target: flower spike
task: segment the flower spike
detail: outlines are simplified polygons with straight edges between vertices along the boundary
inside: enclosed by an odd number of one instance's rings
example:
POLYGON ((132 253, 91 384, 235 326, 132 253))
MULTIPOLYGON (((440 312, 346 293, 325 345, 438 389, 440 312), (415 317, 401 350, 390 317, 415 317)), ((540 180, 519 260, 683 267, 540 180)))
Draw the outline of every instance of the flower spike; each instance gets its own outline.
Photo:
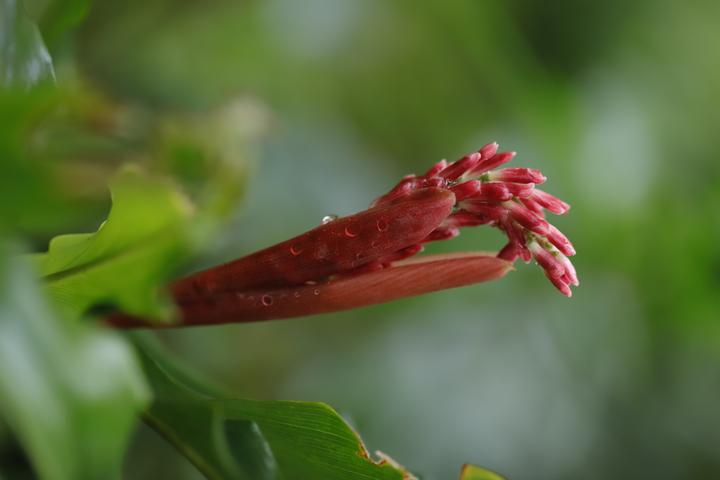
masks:
MULTIPOLYGON (((498 152, 498 143, 491 143, 451 164, 443 160, 435 164, 423 176, 408 175, 387 193, 376 199, 367 210, 328 222, 296 237, 242 258, 180 279, 169 287, 179 311, 180 322, 172 326, 202 325, 286 318, 344 310, 449 288, 492 280, 504 276, 518 257, 529 262, 533 257, 554 286, 567 297, 571 295, 570 287, 579 285, 576 270, 568 258, 576 253, 566 236, 545 219, 545 210, 558 214, 567 213, 569 205, 534 186, 547 180, 538 170, 527 168, 498 168, 514 158, 515 152, 498 152), (497 255, 469 253, 415 257, 426 243, 450 239, 460 234, 461 228, 488 224, 506 233, 508 242, 497 255)), ((108 318, 108 323, 121 328, 160 326, 145 319, 115 313, 108 318)))

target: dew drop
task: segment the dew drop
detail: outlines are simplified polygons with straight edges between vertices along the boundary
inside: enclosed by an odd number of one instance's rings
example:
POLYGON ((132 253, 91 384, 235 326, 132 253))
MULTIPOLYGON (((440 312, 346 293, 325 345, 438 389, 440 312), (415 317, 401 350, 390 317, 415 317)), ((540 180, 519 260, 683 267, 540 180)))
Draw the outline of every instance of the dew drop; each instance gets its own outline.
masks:
POLYGON ((374 248, 378 246, 379 245, 379 241, 375 240, 373 240, 370 245, 374 248))
POLYGON ((299 298, 301 295, 302 294, 298 291, 295 291, 293 295, 295 298, 299 298))
POLYGON ((316 288, 313 292, 313 294, 317 296, 318 295, 320 294, 320 291, 317 289, 316 288))
POLYGON ((387 230, 388 228, 388 223, 387 221, 382 219, 378 219, 376 223, 377 229, 378 231, 382 232, 387 230))
POLYGON ((327 215, 322 218, 322 224, 326 224, 331 222, 339 218, 339 216, 335 214, 329 214, 331 215, 327 215))
POLYGON ((296 256, 298 256, 303 250, 301 245, 297 244, 293 244, 292 246, 291 244, 290 251, 291 255, 296 256))
POLYGON ((263 306, 268 306, 272 305, 274 300, 273 300, 272 296, 268 295, 263 295, 261 298, 261 302, 263 306))
POLYGON ((357 234, 358 233, 354 232, 349 226, 345 228, 344 232, 346 236, 351 238, 357 236, 357 234))

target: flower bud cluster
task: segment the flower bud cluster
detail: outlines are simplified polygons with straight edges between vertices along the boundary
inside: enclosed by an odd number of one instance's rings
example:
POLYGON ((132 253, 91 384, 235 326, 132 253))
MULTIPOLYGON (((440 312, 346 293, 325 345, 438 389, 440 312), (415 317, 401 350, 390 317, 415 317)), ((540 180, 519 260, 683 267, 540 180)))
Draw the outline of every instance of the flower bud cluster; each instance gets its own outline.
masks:
POLYGON ((540 171, 529 168, 500 168, 515 157, 515 152, 498 152, 498 143, 490 143, 452 163, 443 160, 437 163, 421 176, 407 175, 389 192, 375 201, 373 205, 389 202, 407 195, 417 189, 431 187, 448 189, 454 193, 456 200, 454 211, 423 241, 427 242, 452 238, 458 235, 462 227, 484 225, 496 226, 508 236, 508 243, 498 253, 499 257, 509 261, 520 258, 527 262, 533 259, 542 267, 547 277, 560 292, 571 297, 570 287, 579 285, 575 269, 568 257, 575 255, 575 250, 565 235, 546 220, 545 211, 560 215, 565 214, 570 208, 567 203, 536 187, 547 180, 540 171))

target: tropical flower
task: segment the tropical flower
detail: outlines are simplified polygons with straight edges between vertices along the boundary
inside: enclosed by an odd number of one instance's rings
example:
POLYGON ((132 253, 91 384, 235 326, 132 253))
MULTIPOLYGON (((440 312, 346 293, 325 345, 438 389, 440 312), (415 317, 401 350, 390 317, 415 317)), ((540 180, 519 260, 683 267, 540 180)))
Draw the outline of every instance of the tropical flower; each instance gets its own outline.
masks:
MULTIPOLYGON (((512 159, 515 152, 498 152, 498 143, 492 143, 450 164, 444 160, 435 164, 423 176, 408 175, 386 194, 375 200, 367 210, 345 217, 332 219, 299 236, 228 263, 177 280, 170 288, 180 314, 179 322, 168 326, 202 325, 286 318, 350 309, 445 289, 497 279, 505 275, 518 257, 528 262, 534 258, 554 285, 565 295, 571 296, 570 285, 579 285, 576 272, 568 257, 575 254, 572 244, 561 232, 546 220, 544 211, 562 215, 569 210, 568 204, 535 187, 546 179, 538 170, 526 168, 498 168, 512 159), (462 227, 489 225, 505 231, 509 241, 497 255, 475 252, 415 257, 426 243, 453 238, 459 234, 462 227)), ((117 314, 109 318, 109 322, 119 327, 151 326, 146 319, 117 314)))

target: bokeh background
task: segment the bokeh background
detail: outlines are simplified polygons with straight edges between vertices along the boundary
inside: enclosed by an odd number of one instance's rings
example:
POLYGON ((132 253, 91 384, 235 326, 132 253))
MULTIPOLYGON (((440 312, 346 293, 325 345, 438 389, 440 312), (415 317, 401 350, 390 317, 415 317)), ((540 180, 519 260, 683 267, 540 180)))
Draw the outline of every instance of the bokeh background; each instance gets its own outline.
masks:
MULTIPOLYGON (((327 214, 345 215, 362 209, 406 173, 421 171, 440 158, 454 159, 492 140, 519 154, 514 164, 541 169, 549 178, 546 189, 572 204, 571 212, 554 223, 575 242, 581 285, 569 301, 557 293, 534 265, 522 266, 500 281, 349 312, 295 320, 163 332, 160 338, 186 361, 243 397, 328 401, 360 432, 370 449, 380 449, 427 479, 456 479, 461 463, 476 462, 516 480, 636 478, 669 479, 720 479, 720 54, 720 3, 712 0, 504 1, 319 0, 215 1, 130 0, 93 3, 81 24, 61 33, 45 30, 59 85, 69 85, 71 109, 59 116, 44 141, 49 166, 64 180, 59 203, 23 215, 18 227, 33 248, 43 250, 52 234, 94 230, 107 211, 106 177, 128 158, 163 165, 191 190, 209 174, 195 164, 196 152, 184 133, 187 126, 232 158, 235 153, 252 167, 243 201, 227 205, 227 223, 189 269, 232 259, 312 228, 327 214)), ((151 430, 139 426, 126 460, 127 479, 200 479, 199 473, 151 430)), ((504 244, 501 233, 484 228, 429 250, 497 249, 504 244)), ((43 10, 39 0, 27 8, 43 10)))

